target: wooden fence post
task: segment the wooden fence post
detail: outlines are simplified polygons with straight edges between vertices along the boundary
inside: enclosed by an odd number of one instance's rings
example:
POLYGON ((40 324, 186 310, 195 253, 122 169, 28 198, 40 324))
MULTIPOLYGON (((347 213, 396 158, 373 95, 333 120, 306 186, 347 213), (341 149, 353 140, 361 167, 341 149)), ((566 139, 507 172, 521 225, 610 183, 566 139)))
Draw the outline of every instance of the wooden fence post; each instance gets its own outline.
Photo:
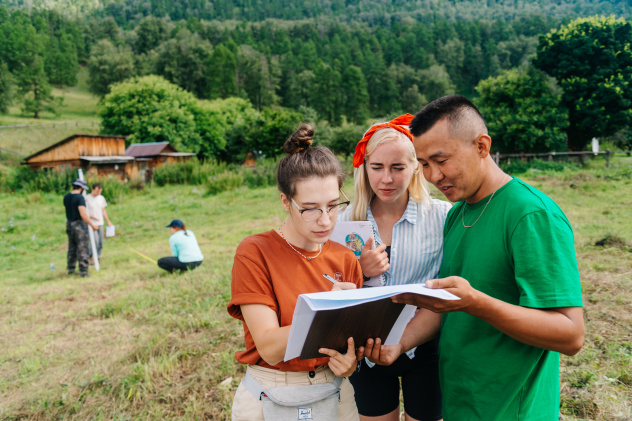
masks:
POLYGON ((609 168, 610 160, 610 156, 611 152, 608 148, 606 151, 606 168, 609 168))

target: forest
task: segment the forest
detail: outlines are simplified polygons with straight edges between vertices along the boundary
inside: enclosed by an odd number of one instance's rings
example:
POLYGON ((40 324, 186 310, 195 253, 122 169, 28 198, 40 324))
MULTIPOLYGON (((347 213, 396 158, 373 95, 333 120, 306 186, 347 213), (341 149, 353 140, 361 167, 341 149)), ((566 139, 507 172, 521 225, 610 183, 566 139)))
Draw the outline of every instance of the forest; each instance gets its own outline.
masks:
MULTIPOLYGON (((613 15, 610 19, 629 16, 632 9, 627 2, 601 1, 409 1, 353 0, 290 2, 286 0, 255 2, 245 0, 203 1, 131 0, 89 3, 58 1, 48 10, 43 3, 2 0, 0 4, 0 113, 6 112, 10 103, 20 102, 24 113, 37 117, 43 112, 53 112, 61 99, 51 96, 51 86, 73 86, 80 66, 88 66, 90 90, 106 102, 112 86, 131 78, 156 75, 194 95, 199 100, 222 100, 234 97, 246 99, 257 112, 273 108, 290 120, 303 119, 325 122, 332 128, 353 125, 346 132, 359 132, 369 121, 382 120, 403 112, 415 112, 427 102, 445 94, 456 93, 483 99, 482 106, 495 102, 493 89, 513 73, 535 87, 531 92, 522 92, 521 96, 546 96, 546 107, 554 111, 539 124, 562 121, 557 130, 549 130, 540 141, 509 144, 501 139, 498 147, 510 151, 565 149, 565 129, 582 138, 568 143, 572 149, 581 149, 587 142, 581 124, 567 123, 567 107, 577 99, 562 96, 563 85, 555 82, 551 63, 538 65, 549 75, 533 69, 533 61, 545 35, 586 14, 613 15)), ((620 117, 614 127, 605 127, 596 134, 608 136, 619 132, 630 120, 620 117)), ((623 26, 618 47, 629 43, 629 24, 624 21, 613 26, 623 26)), ((208 146, 203 156, 221 157, 222 147, 208 146)), ((626 72, 627 60, 609 71, 619 74, 626 72)), ((198 152, 203 151, 199 140, 183 147, 198 152)), ((623 106, 631 99, 628 87, 622 95, 623 106)), ((348 144, 337 151, 348 153, 348 144)), ((111 131, 117 128, 105 125, 111 131)))

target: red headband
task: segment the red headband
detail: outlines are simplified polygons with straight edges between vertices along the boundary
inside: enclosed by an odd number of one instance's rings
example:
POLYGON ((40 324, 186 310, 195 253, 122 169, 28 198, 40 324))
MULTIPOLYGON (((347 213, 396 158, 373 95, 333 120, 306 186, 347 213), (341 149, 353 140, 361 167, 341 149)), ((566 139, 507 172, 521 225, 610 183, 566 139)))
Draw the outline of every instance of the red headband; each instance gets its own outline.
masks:
POLYGON ((410 114, 405 114, 394 119, 389 122, 372 126, 365 134, 363 138, 358 142, 353 159, 353 165, 356 169, 364 162, 366 145, 375 132, 384 128, 392 128, 404 134, 412 141, 413 139, 412 135, 409 130, 401 126, 409 126, 414 116, 410 114))

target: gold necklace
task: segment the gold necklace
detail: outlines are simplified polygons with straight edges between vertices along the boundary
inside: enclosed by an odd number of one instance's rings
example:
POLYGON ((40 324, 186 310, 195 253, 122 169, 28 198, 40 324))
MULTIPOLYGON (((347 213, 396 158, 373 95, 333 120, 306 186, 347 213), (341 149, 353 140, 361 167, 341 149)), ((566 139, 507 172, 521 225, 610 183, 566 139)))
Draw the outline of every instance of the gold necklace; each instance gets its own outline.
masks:
POLYGON ((465 225, 464 218, 464 211, 467 204, 467 203, 464 204, 462 210, 462 223, 464 228, 470 228, 474 226, 482 216, 493 197, 495 193, 498 189, 492 193, 492 194, 490 198, 486 204, 483 210, 479 216, 476 220, 472 225, 465 225))
POLYGON ((281 236, 292 249, 301 256, 307 260, 310 261, 318 257, 322 251, 322 245, 318 245, 320 246, 319 251, 317 255, 313 257, 308 257, 304 255, 295 248, 292 245, 285 237, 280 226, 279 229, 279 233, 281 236))

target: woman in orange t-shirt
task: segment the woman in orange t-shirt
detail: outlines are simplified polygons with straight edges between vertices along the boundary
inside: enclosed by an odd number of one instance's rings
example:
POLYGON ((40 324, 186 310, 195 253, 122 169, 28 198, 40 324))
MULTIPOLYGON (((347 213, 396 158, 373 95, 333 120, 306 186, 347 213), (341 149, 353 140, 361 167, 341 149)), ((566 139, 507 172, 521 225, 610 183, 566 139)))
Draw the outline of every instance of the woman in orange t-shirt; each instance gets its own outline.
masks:
MULTIPOLYGON (((348 350, 346 355, 326 348, 320 351, 328 357, 304 360, 294 359, 283 362, 297 298, 299 294, 362 287, 362 271, 355 255, 345 247, 329 240, 338 216, 349 203, 346 196, 340 197, 344 176, 340 163, 330 150, 320 147, 310 147, 314 133, 310 125, 303 125, 285 142, 284 149, 289 155, 280 160, 277 172, 277 182, 282 204, 289 216, 278 229, 247 237, 237 248, 232 272, 231 299, 227 310, 232 316, 242 321, 245 335, 245 350, 235 353, 237 361, 248 365, 248 373, 265 388, 316 384, 332 382, 336 376, 343 378, 338 409, 338 420, 358 420, 353 389, 347 378, 355 371, 357 364, 353 339, 348 338, 348 350), (326 274, 341 281, 333 284, 325 278, 326 274)), ((261 402, 244 385, 243 380, 233 397, 232 420, 264 420, 261 402)))

